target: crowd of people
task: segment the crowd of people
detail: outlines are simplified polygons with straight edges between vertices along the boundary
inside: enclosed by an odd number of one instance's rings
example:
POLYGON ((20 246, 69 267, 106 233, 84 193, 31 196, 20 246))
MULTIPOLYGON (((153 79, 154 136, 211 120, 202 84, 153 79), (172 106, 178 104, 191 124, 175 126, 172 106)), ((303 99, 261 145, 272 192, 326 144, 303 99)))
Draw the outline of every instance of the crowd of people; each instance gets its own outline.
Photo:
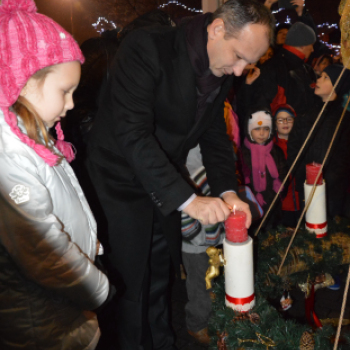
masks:
POLYGON ((322 163, 343 111, 345 116, 323 170, 327 191, 327 212, 330 218, 349 215, 347 197, 350 190, 350 108, 345 109, 350 93, 350 71, 333 62, 333 54, 317 38, 316 26, 303 0, 289 1, 296 14, 296 23, 276 25, 270 8, 278 0, 229 0, 214 12, 183 19, 175 24, 167 14, 157 10, 138 18, 120 32, 112 31, 87 41, 79 47, 72 36, 53 20, 38 13, 33 0, 1 0, 0 6, 0 348, 6 350, 24 349, 67 350, 96 350, 101 334, 98 323, 107 307, 116 315, 115 349, 175 350, 175 336, 169 318, 169 283, 173 274, 181 276, 180 266, 184 271, 187 291, 186 324, 189 334, 202 344, 209 344, 208 323, 211 312, 211 296, 204 279, 208 263, 207 247, 220 245, 225 237, 224 222, 234 208, 246 212, 246 226, 252 234, 279 191, 280 195, 263 227, 266 231, 278 226, 295 227, 304 206, 305 166, 311 162, 322 163), (301 156, 296 158, 321 109, 323 114, 301 156), (295 160, 296 164, 283 189, 281 184, 295 160))

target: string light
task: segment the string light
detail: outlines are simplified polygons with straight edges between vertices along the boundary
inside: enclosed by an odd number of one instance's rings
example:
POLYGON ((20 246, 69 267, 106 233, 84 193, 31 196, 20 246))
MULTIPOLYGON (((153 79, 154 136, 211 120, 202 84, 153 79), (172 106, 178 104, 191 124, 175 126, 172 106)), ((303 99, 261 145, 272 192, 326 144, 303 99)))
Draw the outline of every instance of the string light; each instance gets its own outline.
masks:
POLYGON ((333 28, 337 29, 339 28, 337 24, 330 24, 327 22, 319 25, 317 25, 317 28, 322 28, 327 27, 327 29, 331 29, 333 28))
POLYGON ((284 8, 280 8, 277 10, 272 11, 272 14, 275 14, 285 10, 284 8))
MULTIPOLYGON (((321 29, 324 31, 320 34, 318 34, 318 36, 319 38, 325 35, 324 29, 328 30, 333 29, 339 29, 339 27, 336 23, 332 24, 330 24, 327 22, 317 25, 318 30, 319 29, 321 29)), ((323 40, 319 40, 320 42, 324 44, 328 47, 335 50, 335 51, 339 51, 341 47, 340 45, 334 44, 335 45, 322 41, 323 40)), ((291 24, 291 20, 288 15, 285 21, 286 22, 281 22, 287 24, 291 24)), ((278 21, 276 24, 276 27, 281 24, 278 21)), ((275 11, 278 12, 280 11, 275 11)))
POLYGON ((341 45, 337 44, 332 44, 325 42, 321 40, 319 41, 324 44, 329 48, 334 49, 337 51, 339 51, 341 47, 341 45))
MULTIPOLYGON (((317 28, 323 29, 321 35, 318 35, 318 37, 323 37, 321 36, 325 35, 325 28, 326 30, 335 29, 339 29, 339 27, 336 23, 332 24, 330 24, 328 22, 324 23, 317 25, 317 28)), ((327 46, 328 48, 333 49, 336 51, 339 51, 341 47, 341 45, 337 44, 331 44, 320 39, 320 42, 327 46)))
POLYGON ((170 0, 166 3, 158 6, 158 9, 164 8, 166 6, 173 4, 177 6, 180 6, 189 11, 198 13, 202 13, 204 11, 201 9, 191 8, 186 6, 186 5, 179 2, 175 0, 170 0))
MULTIPOLYGON (((118 27, 113 21, 109 21, 104 17, 98 17, 97 22, 92 24, 96 31, 100 34, 108 29, 103 27, 108 25, 115 29, 118 27), (102 27, 98 29, 98 26, 102 27)), ((161 9, 172 4, 183 7, 184 9, 192 12, 201 13, 203 12, 202 9, 190 8, 180 2, 176 0, 170 0, 166 3, 158 6, 159 9, 161 9)), ((317 28, 326 29, 339 29, 339 27, 336 23, 330 24, 328 22, 317 25, 317 28)), ((337 45, 330 44, 321 40, 319 41, 324 44, 328 47, 337 50, 339 50, 341 46, 337 45)), ((278 10, 272 11, 272 14, 275 14, 285 10, 284 8, 279 8, 278 10)), ((284 23, 291 24, 291 19, 288 15, 284 23)), ((321 35, 318 35, 319 37, 325 34, 322 31, 321 35)), ((280 23, 275 24, 279 25, 280 23)))
POLYGON ((115 29, 117 28, 117 26, 113 21, 109 21, 104 17, 99 17, 97 20, 97 22, 92 24, 92 25, 99 34, 103 33, 107 29, 103 27, 107 25, 108 25, 115 29), (100 28, 97 27, 100 26, 100 28))

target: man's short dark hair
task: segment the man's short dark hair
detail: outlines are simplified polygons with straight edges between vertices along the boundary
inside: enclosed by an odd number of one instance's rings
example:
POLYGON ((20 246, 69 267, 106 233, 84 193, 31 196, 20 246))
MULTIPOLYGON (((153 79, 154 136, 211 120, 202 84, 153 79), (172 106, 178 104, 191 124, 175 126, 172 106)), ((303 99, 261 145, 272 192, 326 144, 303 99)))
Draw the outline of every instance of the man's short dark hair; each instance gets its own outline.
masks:
POLYGON ((270 10, 261 3, 255 0, 229 0, 225 3, 214 12, 212 20, 220 18, 224 21, 226 33, 226 37, 237 37, 240 31, 248 24, 258 24, 265 25, 268 29, 269 41, 271 46, 273 44, 275 24, 275 20, 270 10))

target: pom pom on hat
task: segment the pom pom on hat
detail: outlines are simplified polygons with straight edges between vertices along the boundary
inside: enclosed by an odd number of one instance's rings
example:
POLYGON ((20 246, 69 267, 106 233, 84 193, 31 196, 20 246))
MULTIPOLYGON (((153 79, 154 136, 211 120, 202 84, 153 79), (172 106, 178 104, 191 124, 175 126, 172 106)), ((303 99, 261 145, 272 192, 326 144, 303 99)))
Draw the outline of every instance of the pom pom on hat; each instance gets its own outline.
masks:
POLYGON ((295 22, 290 28, 287 34, 285 44, 290 46, 297 47, 306 46, 311 44, 313 45, 316 41, 316 37, 315 33, 311 27, 305 24, 300 22, 295 22))
POLYGON ((11 14, 9 13, 20 11, 33 12, 33 13, 37 12, 37 8, 35 4, 32 0, 18 0, 14 1, 6 0, 2 0, 1 6, 0 9, 0 13, 4 13, 11 14))
POLYGON ((251 117, 249 118, 248 125, 248 133, 252 140, 251 131, 254 129, 262 127, 269 127, 270 129, 270 133, 269 137, 270 137, 272 128, 272 118, 270 114, 266 111, 258 111, 256 112, 251 114, 251 117))
MULTIPOLYGON (((17 100, 21 91, 31 76, 38 71, 46 67, 62 63, 74 61, 84 62, 84 58, 79 46, 72 36, 67 32, 58 24, 50 18, 41 14, 37 13, 37 8, 33 0, 1 0, 0 9, 0 109, 5 110, 12 106, 17 100)), ((21 132, 17 125, 10 121, 15 117, 12 112, 8 113, 4 112, 6 121, 10 124, 11 130, 25 143, 34 149, 48 164, 52 165, 52 161, 51 157, 45 156, 46 152, 41 152, 41 145, 33 144, 27 136, 20 137, 21 132)), ((54 158, 59 156, 53 154, 54 158)))

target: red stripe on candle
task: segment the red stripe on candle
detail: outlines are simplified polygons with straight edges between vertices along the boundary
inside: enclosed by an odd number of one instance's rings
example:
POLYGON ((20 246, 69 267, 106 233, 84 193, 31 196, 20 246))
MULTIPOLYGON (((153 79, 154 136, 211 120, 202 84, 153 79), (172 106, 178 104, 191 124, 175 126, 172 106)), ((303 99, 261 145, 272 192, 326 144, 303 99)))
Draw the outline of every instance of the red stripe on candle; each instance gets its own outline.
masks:
POLYGON ((238 304, 243 305, 249 303, 253 301, 255 297, 255 296, 254 292, 251 296, 244 298, 236 298, 232 297, 227 294, 226 295, 226 299, 230 302, 234 304, 238 304))
POLYGON ((316 229, 322 229, 326 227, 327 225, 327 221, 321 224, 313 224, 306 222, 306 226, 309 228, 316 229))
POLYGON ((326 236, 327 236, 327 232, 319 234, 316 234, 316 238, 322 238, 326 236))

